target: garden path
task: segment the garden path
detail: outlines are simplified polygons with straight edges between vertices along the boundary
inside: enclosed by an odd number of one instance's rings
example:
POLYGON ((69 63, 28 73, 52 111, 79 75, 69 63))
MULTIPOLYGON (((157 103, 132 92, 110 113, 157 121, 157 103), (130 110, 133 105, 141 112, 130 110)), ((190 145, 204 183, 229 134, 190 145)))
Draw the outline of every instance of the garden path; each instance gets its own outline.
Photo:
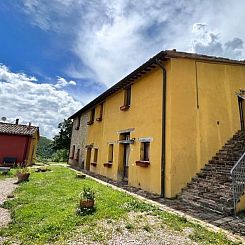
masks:
POLYGON ((8 210, 1 207, 4 202, 8 197, 17 187, 18 186, 13 183, 16 182, 16 179, 11 178, 11 179, 0 180, 0 227, 5 226, 9 223, 11 219, 10 218, 10 214, 8 210))

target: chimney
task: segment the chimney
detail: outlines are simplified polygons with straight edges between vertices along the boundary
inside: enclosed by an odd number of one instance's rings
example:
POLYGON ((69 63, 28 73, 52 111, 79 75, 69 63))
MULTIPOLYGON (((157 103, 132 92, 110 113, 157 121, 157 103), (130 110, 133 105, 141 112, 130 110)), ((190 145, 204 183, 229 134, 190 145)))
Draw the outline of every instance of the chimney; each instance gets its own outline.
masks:
POLYGON ((31 125, 31 122, 29 122, 28 126, 30 129, 31 125))
POLYGON ((172 51, 176 52, 176 49, 172 49, 172 51))
POLYGON ((19 121, 19 119, 17 117, 15 124, 18 125, 19 121))

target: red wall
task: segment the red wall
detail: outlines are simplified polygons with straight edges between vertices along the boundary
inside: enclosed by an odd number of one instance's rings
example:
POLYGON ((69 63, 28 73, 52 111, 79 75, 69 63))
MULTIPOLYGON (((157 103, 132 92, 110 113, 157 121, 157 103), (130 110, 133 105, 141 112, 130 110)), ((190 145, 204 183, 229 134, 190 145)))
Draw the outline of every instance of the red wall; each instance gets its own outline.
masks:
POLYGON ((3 163, 3 158, 6 157, 15 157, 17 158, 17 162, 22 163, 23 161, 26 148, 26 146, 28 143, 28 136, 8 135, 0 135, 0 163, 3 163))

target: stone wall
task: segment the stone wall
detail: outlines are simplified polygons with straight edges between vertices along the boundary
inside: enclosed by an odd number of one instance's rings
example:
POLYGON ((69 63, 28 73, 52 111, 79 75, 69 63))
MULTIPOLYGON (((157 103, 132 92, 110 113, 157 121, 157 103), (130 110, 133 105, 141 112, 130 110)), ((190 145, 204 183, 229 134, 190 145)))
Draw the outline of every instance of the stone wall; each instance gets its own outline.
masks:
POLYGON ((75 167, 85 168, 84 167, 86 152, 86 147, 85 149, 86 144, 87 130, 88 126, 87 123, 89 120, 89 112, 85 112, 87 113, 83 113, 80 118, 80 124, 78 129, 78 124, 79 118, 74 119, 73 121, 73 125, 71 143, 70 147, 69 164, 70 164, 75 167), (73 146, 75 146, 75 153, 73 159, 72 156, 73 146), (80 151, 79 157, 77 157, 78 148, 80 151))

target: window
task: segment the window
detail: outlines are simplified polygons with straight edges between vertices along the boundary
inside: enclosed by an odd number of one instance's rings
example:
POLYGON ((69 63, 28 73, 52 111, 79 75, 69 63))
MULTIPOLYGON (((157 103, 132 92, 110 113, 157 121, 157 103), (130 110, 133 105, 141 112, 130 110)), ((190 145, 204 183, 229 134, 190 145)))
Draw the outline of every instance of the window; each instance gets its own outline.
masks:
POLYGON ((99 113, 99 115, 96 119, 96 121, 101 121, 102 120, 103 112, 103 103, 101 103, 99 107, 100 108, 99 113))
POLYGON ((141 142, 140 153, 140 160, 143 161, 149 161, 150 144, 150 143, 151 142, 141 142))
POLYGON ((94 157, 93 162, 96 163, 97 163, 98 155, 98 149, 95 148, 94 151, 94 157))
POLYGON ((73 159, 74 158, 75 150, 75 145, 73 145, 72 148, 71 152, 70 159, 73 159))
POLYGON ((90 125, 94 123, 95 112, 95 108, 93 108, 90 113, 90 119, 88 123, 86 124, 90 125))
POLYGON ((126 142, 124 141, 129 141, 127 143, 131 143, 130 142, 130 132, 125 132, 127 133, 120 133, 119 138, 119 140, 122 144, 124 142, 125 144, 126 142))
POLYGON ((78 119, 77 117, 75 122, 76 123, 75 130, 79 130, 81 117, 79 115, 78 119))
POLYGON ((75 160, 79 161, 80 151, 80 149, 77 150, 77 151, 75 160))
POLYGON ((128 110, 131 104, 131 86, 130 86, 126 88, 124 92, 124 105, 120 107, 120 110, 124 111, 128 110))
POLYGON ((113 144, 109 144, 108 157, 108 162, 111 163, 113 162, 113 146, 114 148, 113 144))

